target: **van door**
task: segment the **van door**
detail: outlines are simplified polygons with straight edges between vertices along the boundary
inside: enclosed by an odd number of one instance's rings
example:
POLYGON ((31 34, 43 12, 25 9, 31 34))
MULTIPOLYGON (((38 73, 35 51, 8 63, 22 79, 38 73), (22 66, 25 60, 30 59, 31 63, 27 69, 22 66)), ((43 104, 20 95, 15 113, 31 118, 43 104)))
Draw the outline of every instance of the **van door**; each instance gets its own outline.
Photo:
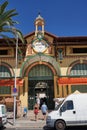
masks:
POLYGON ((83 94, 81 95, 79 97, 79 95, 75 97, 75 101, 76 105, 75 103, 76 109, 76 120, 78 125, 85 125, 86 124, 87 126, 87 100, 86 102, 87 96, 84 96, 83 94))
POLYGON ((7 113, 6 106, 5 105, 1 105, 0 108, 1 106, 1 114, 0 112, 1 124, 3 125, 7 123, 7 113))
POLYGON ((69 101, 65 101, 65 102, 60 109, 61 118, 64 119, 67 125, 71 125, 71 124, 75 123, 76 117, 76 115, 74 105, 73 100, 67 100, 69 101))

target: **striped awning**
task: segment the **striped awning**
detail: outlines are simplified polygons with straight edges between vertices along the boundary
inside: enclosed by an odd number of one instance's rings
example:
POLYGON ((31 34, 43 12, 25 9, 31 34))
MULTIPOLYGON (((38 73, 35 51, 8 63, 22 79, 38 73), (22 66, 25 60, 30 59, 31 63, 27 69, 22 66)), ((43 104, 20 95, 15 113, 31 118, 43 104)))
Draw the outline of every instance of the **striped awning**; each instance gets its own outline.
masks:
POLYGON ((68 77, 70 78, 66 77, 62 77, 64 78, 59 78, 58 80, 58 84, 66 84, 64 85, 71 84, 87 84, 87 78, 86 77, 82 77, 78 78, 80 77, 76 78, 74 78, 68 77))
MULTIPOLYGON (((14 86, 15 82, 15 80, 13 79, 0 79, 0 86, 14 86)), ((16 79, 16 85, 19 86, 23 86, 24 79, 16 79)))

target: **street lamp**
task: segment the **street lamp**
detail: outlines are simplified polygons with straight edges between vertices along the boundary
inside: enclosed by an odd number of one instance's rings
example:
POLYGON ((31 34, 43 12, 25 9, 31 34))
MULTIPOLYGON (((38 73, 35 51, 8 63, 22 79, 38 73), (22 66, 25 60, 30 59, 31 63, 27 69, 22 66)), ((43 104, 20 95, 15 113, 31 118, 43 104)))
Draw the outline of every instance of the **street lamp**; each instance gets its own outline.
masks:
POLYGON ((16 40, 16 45, 15 58, 15 78, 13 91, 14 95, 13 93, 14 99, 14 106, 13 119, 13 123, 15 126, 15 122, 16 112, 16 98, 17 94, 16 96, 17 92, 17 71, 18 57, 18 35, 15 28, 13 28, 13 30, 16 40))

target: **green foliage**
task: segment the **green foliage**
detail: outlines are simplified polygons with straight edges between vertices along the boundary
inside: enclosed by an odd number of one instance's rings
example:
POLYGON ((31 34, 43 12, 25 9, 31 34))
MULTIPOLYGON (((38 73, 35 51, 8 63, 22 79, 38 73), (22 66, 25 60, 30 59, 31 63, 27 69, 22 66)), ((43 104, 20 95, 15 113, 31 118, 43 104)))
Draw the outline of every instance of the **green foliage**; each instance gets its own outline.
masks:
POLYGON ((8 1, 5 1, 4 3, 0 5, 0 37, 4 37, 3 38, 7 36, 5 36, 5 32, 6 34, 9 33, 13 34, 15 37, 17 34, 18 38, 23 42, 21 43, 24 43, 24 39, 21 31, 17 29, 15 27, 15 24, 18 24, 18 22, 13 20, 13 18, 12 20, 13 16, 19 15, 18 14, 15 9, 10 10, 6 10, 6 9, 8 5, 8 1), (14 29, 12 28, 15 28, 15 30, 14 32, 14 29), (3 32, 4 34, 2 34, 3 32))

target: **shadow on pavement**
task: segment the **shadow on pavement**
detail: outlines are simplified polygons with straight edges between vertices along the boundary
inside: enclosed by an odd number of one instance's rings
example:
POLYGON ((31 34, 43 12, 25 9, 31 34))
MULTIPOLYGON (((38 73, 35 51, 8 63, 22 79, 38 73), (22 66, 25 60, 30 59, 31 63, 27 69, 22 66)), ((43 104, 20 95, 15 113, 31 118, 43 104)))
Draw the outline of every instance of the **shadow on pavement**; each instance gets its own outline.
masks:
POLYGON ((67 127, 66 130, 87 130, 87 127, 85 126, 80 126, 74 127, 75 126, 71 127, 67 127))
MULTIPOLYGON (((87 126, 78 126, 76 127, 68 127, 64 130, 87 130, 87 126)), ((50 128, 46 126, 45 127, 44 125, 43 130, 55 130, 55 128, 50 128)))
POLYGON ((43 130, 56 130, 54 128, 50 128, 45 125, 43 128, 43 130))
POLYGON ((13 122, 8 121, 7 123, 10 123, 8 124, 13 125, 13 122))

